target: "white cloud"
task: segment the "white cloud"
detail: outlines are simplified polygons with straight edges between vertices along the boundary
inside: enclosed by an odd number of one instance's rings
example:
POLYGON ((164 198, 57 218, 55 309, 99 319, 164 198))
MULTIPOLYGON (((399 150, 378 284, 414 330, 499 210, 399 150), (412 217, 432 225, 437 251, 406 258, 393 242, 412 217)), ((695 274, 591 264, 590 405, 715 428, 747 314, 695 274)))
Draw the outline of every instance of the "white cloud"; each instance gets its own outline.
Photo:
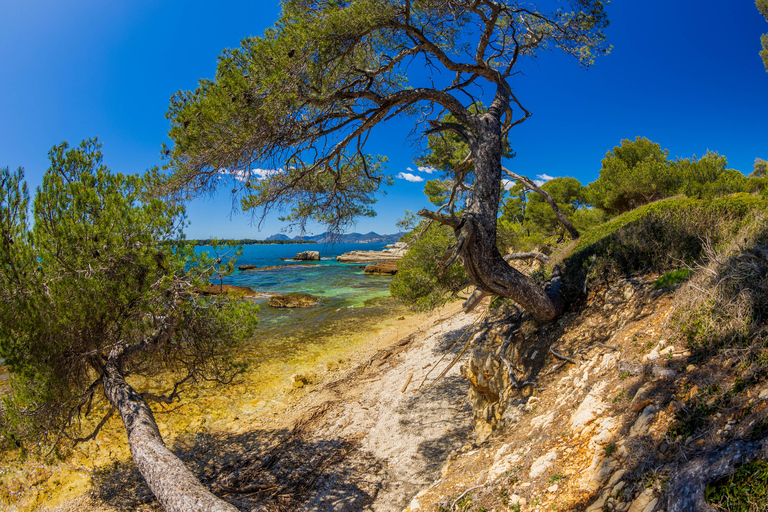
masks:
POLYGON ((556 178, 555 177, 545 174, 539 174, 534 182, 537 186, 541 186, 542 185, 548 181, 549 181, 556 178))
POLYGON ((508 179, 502 179, 502 184, 505 190, 509 190, 513 188, 515 186, 516 182, 516 181, 508 179))
POLYGON ((228 176, 235 180, 242 182, 246 182, 252 177, 259 179, 264 179, 284 171, 281 169, 276 170, 270 169, 252 169, 251 171, 239 170, 233 170, 231 171, 225 168, 221 168, 217 171, 221 178, 228 176))
POLYGON ((422 177, 409 173, 400 172, 396 177, 400 179, 403 179, 410 182, 423 182, 424 180, 422 177))
MULTIPOLYGON (((420 166, 419 168, 418 166, 418 171, 424 173, 431 174, 438 171, 437 170, 437 169, 431 166, 420 166)), ((407 170, 411 170, 410 168, 407 170)))

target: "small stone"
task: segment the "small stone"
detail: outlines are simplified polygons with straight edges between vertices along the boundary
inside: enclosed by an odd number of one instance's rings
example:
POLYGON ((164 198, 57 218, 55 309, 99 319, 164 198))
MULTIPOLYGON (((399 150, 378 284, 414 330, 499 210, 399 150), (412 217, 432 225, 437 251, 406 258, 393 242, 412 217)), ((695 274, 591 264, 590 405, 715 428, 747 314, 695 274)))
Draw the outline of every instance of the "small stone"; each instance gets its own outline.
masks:
POLYGON ((665 356, 672 353, 675 349, 674 345, 671 345, 661 350, 659 353, 661 356, 665 356))
POLYGON ((625 469, 621 469, 621 470, 616 471, 611 477, 608 484, 609 486, 613 486, 626 474, 626 470, 625 469))
POLYGON ((649 502, 643 510, 642 512, 653 512, 655 509, 658 502, 658 498, 655 498, 649 502))
MULTIPOLYGON (((646 508, 653 502, 654 508, 657 501, 653 497, 654 491, 651 487, 642 493, 633 501, 631 506, 628 512, 645 512, 646 508)), ((649 510, 653 510, 652 508, 649 510)))
POLYGON ((651 361, 659 359, 660 356, 658 351, 655 349, 652 350, 647 354, 642 357, 643 361, 651 361))
POLYGON ((549 493, 553 493, 557 492, 559 488, 558 484, 555 484, 547 488, 547 492, 549 493))
POLYGON ((552 451, 538 458, 532 465, 529 474, 530 478, 535 478, 539 476, 549 469, 554 463, 557 458, 557 451, 552 451))
POLYGON ((762 400, 764 399, 768 399, 768 388, 766 388, 762 390, 759 395, 758 398, 762 400))
POLYGON ((654 405, 650 405, 644 409, 642 414, 638 418, 635 423, 630 430, 630 436, 636 436, 644 434, 648 429, 648 427, 654 416, 657 410, 657 409, 654 405))

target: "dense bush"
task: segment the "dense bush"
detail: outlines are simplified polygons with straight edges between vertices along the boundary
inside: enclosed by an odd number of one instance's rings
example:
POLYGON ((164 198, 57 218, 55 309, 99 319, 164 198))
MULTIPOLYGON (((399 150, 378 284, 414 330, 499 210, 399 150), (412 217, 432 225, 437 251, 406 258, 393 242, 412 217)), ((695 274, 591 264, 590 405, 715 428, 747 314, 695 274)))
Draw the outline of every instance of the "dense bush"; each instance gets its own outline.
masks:
POLYGON ((600 276, 605 279, 613 279, 620 276, 648 270, 665 271, 685 263, 694 263, 704 256, 705 240, 714 246, 729 240, 754 218, 754 212, 767 209, 768 203, 762 197, 741 193, 713 200, 703 200, 677 197, 649 204, 615 218, 584 233, 570 256, 564 260, 565 290, 568 299, 573 299, 581 292, 585 279, 600 276))
POLYGON ((411 244, 406 255, 398 264, 398 271, 389 288, 393 297, 413 310, 426 311, 442 306, 452 298, 467 283, 467 275, 460 261, 455 264, 443 274, 441 266, 446 251, 455 241, 453 230, 447 226, 433 224, 424 231, 427 223, 423 223, 403 238, 404 242, 411 244))

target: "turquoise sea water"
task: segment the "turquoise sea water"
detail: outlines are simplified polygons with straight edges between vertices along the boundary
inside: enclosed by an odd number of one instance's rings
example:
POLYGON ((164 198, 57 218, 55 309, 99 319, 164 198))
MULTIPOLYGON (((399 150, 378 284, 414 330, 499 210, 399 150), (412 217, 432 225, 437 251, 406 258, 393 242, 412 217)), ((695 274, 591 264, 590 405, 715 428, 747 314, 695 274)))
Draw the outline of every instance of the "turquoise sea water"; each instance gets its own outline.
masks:
MULTIPOLYGON (((289 373, 292 362, 303 360, 308 354, 320 352, 329 345, 350 337, 401 310, 388 295, 391 277, 365 275, 361 264, 341 264, 334 259, 338 255, 355 250, 382 250, 384 243, 354 244, 341 244, 250 245, 243 247, 241 256, 236 259, 236 265, 251 264, 259 267, 286 265, 276 270, 236 272, 223 279, 223 283, 247 287, 269 294, 308 293, 320 298, 320 304, 314 307, 293 309, 275 308, 268 305, 268 297, 255 299, 260 308, 257 314, 259 323, 257 335, 242 350, 242 355, 255 363, 278 359, 284 363, 289 373), (322 259, 318 262, 307 263, 280 261, 307 250, 319 251, 322 259)), ((0 392, 7 386, 7 375, 0 362, 0 392)), ((196 247, 197 252, 212 251, 211 247, 196 247)), ((224 260, 233 257, 224 255, 224 260)))
MULTIPOLYGON (((268 305, 268 297, 257 299, 259 325, 258 334, 247 351, 250 357, 260 360, 280 354, 287 356, 317 347, 331 338, 349 336, 399 310, 389 295, 391 277, 365 275, 362 264, 341 264, 336 261, 336 256, 354 250, 382 250, 384 243, 354 244, 341 244, 252 245, 243 247, 242 255, 236 259, 236 265, 251 264, 259 267, 285 265, 281 268, 273 270, 238 271, 224 278, 223 283, 247 287, 266 294, 305 293, 320 297, 320 305, 309 308, 274 308, 268 305), (291 258, 302 251, 320 251, 321 261, 312 263, 284 261, 280 258, 291 258)), ((198 247, 197 251, 211 251, 211 247, 198 247)))

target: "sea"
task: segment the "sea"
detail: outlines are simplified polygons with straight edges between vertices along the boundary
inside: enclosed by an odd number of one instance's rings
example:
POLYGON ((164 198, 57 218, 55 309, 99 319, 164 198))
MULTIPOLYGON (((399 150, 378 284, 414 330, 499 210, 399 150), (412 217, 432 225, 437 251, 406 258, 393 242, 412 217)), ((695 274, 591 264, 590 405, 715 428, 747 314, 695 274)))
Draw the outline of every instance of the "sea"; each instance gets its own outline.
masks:
MULTIPOLYGON (((325 359, 327 353, 344 352, 345 347, 359 342, 384 321, 405 312, 404 308, 394 302, 389 293, 390 277, 364 274, 364 264, 343 264, 336 261, 336 256, 355 250, 378 251, 385 247, 385 243, 346 243, 318 244, 290 244, 246 245, 238 257, 233 250, 201 246, 195 247, 198 253, 206 252, 215 257, 222 257, 223 263, 235 258, 235 265, 255 265, 259 267, 282 266, 273 270, 237 271, 222 278, 222 283, 252 288, 263 295, 253 299, 258 306, 257 316, 258 324, 256 335, 239 350, 238 356, 246 360, 252 369, 269 367, 268 372, 285 376, 325 359), (291 309, 270 307, 268 303, 270 294, 309 293, 321 300, 315 307, 291 309), (319 251, 321 261, 311 262, 285 261, 304 251, 319 251)), ((8 378, 0 359, 0 394, 7 392, 8 378)))
POLYGON ((221 256, 224 262, 231 258, 236 258, 236 265, 254 265, 258 267, 281 266, 272 270, 237 271, 221 280, 225 284, 248 287, 267 296, 254 299, 260 310, 256 313, 259 323, 257 335, 249 345, 249 355, 257 362, 265 358, 300 356, 302 352, 333 341, 334 346, 341 339, 352 337, 386 318, 403 312, 403 308, 395 303, 389 294, 390 276, 365 275, 364 264, 337 263, 336 257, 350 251, 379 251, 386 247, 385 243, 350 243, 318 244, 253 245, 242 246, 242 254, 214 254, 211 247, 202 246, 195 248, 199 252, 207 252, 212 256, 221 256), (275 308, 268 305, 269 294, 306 293, 320 298, 319 305, 308 308, 275 308), (304 251, 319 251, 321 261, 309 262, 285 261, 304 251))

